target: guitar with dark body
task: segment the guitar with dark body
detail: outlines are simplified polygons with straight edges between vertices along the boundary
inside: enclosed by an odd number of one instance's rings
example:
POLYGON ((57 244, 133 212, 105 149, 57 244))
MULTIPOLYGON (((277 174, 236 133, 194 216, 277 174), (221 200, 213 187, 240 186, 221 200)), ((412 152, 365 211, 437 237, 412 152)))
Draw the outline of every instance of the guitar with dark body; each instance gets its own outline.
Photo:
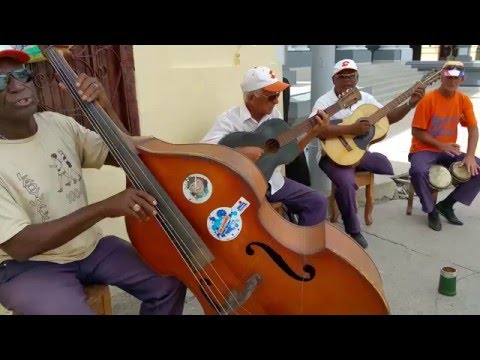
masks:
MULTIPOLYGON (((288 164, 297 158, 300 152, 298 144, 297 138, 313 129, 316 124, 315 115, 314 116, 291 128, 285 120, 278 118, 271 119, 260 126, 253 132, 241 131, 228 134, 219 141, 219 144, 227 146, 231 148, 252 146, 262 148, 264 151, 263 155, 256 161, 256 165, 261 171, 267 181, 270 179, 275 169, 279 166, 284 164, 288 164)), ((361 99, 361 95, 357 88, 353 88, 348 90, 340 96, 337 102, 324 110, 330 116, 332 116, 341 110, 351 106, 361 99)))

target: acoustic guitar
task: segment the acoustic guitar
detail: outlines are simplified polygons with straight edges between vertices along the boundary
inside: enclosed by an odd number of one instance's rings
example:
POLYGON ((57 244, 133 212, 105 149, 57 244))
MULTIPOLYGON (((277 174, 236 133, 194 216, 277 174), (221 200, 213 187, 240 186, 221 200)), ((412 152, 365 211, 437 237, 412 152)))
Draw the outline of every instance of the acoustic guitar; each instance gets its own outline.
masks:
MULTIPOLYGON (((256 161, 256 165, 261 171, 267 181, 270 179, 275 169, 279 166, 284 164, 288 164, 297 158, 300 152, 298 145, 297 138, 303 134, 308 132, 314 128, 316 124, 315 116, 313 116, 291 128, 285 120, 277 118, 271 119, 261 125, 253 132, 244 131, 231 133, 222 138, 219 143, 232 148, 252 146, 262 148, 264 151, 263 155, 256 161)), ((341 110, 351 106, 361 99, 361 95, 357 88, 352 88, 340 95, 337 102, 324 110, 330 116, 332 116, 341 110)))
POLYGON ((354 165, 360 162, 370 145, 383 140, 387 135, 389 128, 389 121, 387 117, 388 113, 411 96, 419 85, 429 86, 440 78, 441 71, 433 70, 422 77, 422 79, 383 107, 379 108, 372 104, 364 104, 358 107, 351 116, 349 116, 337 124, 341 126, 354 124, 361 121, 368 121, 371 125, 370 130, 366 135, 360 136, 346 135, 323 140, 321 138, 320 143, 325 153, 336 163, 340 165, 347 166, 354 165))

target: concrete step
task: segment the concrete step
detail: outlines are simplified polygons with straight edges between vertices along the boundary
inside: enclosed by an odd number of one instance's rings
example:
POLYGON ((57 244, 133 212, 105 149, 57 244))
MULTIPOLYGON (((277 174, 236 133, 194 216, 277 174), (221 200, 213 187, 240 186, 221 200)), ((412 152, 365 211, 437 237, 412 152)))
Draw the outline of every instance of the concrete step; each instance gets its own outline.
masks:
POLYGON ((402 84, 410 84, 410 86, 414 84, 422 78, 415 74, 393 74, 388 76, 382 77, 372 78, 371 80, 359 81, 358 86, 370 86, 374 87, 379 90, 388 89, 389 87, 396 86, 402 84))
MULTIPOLYGON (((389 77, 393 74, 413 74, 418 73, 418 70, 411 67, 402 62, 398 62, 394 63, 382 63, 362 64, 358 64, 358 69, 360 76, 362 82, 362 79, 378 78, 382 76, 385 76, 389 77)), ((311 67, 304 67, 302 68, 290 68, 289 71, 295 72, 296 83, 307 81, 307 83, 311 81, 311 67)))

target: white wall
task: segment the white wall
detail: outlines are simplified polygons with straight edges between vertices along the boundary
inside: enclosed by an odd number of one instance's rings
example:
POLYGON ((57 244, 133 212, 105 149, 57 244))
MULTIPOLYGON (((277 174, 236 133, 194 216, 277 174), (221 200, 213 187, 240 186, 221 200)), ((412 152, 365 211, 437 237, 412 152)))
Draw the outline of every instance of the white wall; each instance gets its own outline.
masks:
MULTIPOLYGON (((239 46, 235 45, 213 46, 184 46, 134 45, 134 52, 136 87, 140 119, 140 127, 142 135, 153 135, 158 138, 171 143, 193 143, 199 141, 210 127, 218 114, 224 111, 229 107, 237 105, 243 100, 239 84, 245 71, 250 67, 262 65, 270 66, 281 79, 281 64, 277 63, 278 57, 276 46, 239 46)), ((122 191, 125 187, 125 177, 122 170, 106 166, 101 170, 85 170, 85 176, 89 201, 95 202, 122 191)), ((127 237, 123 219, 105 219, 100 224, 105 234, 112 234, 125 238, 127 237)))

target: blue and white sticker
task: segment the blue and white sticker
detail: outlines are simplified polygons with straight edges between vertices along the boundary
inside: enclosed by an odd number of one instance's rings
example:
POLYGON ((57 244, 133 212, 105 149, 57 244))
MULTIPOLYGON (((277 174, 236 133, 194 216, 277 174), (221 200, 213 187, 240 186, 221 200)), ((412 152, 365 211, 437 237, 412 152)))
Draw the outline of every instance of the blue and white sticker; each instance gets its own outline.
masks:
POLYGON ((231 208, 227 207, 223 207, 217 208, 210 213, 207 222, 207 227, 211 235, 218 240, 223 241, 229 241, 235 239, 240 233, 242 229, 242 221, 241 214, 251 205, 245 198, 241 197, 231 208))

